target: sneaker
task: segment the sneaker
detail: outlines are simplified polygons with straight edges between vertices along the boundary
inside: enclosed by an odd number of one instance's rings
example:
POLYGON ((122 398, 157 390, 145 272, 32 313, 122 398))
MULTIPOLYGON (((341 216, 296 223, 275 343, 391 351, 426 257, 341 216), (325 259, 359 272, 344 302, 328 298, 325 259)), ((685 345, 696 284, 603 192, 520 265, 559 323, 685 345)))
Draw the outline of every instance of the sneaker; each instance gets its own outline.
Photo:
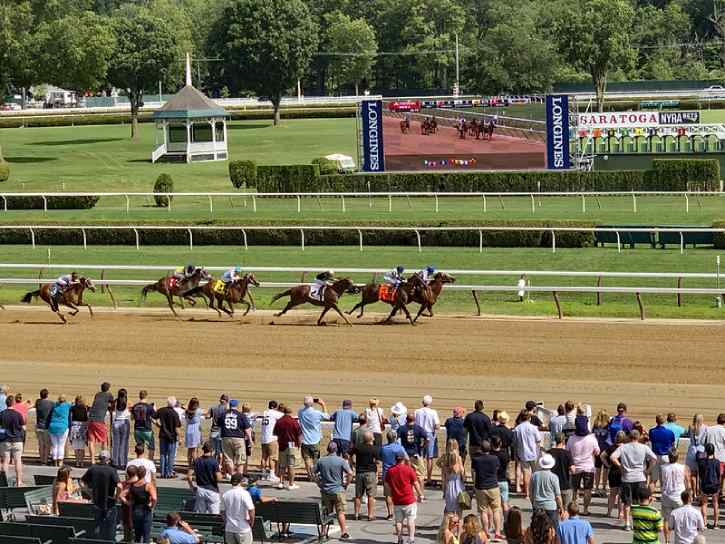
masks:
POLYGON ((291 490, 297 490, 301 488, 296 484, 292 484, 294 485, 287 486, 286 489, 291 490))
POLYGON ((275 475, 276 474, 270 473, 267 478, 268 481, 275 483, 280 481, 280 478, 275 475))
POLYGON ((286 486, 285 485, 283 482, 279 481, 276 486, 277 489, 285 489, 286 486))
POLYGON ((632 529, 632 528, 629 524, 625 524, 624 526, 624 530, 627 531, 631 531, 632 529))

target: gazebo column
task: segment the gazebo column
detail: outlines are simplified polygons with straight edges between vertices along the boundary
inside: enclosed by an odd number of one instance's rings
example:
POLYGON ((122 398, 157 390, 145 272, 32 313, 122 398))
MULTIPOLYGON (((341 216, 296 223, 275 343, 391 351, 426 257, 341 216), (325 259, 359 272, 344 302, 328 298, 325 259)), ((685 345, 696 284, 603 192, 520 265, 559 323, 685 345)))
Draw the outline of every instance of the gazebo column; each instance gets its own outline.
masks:
POLYGON ((186 123, 187 140, 186 144, 186 162, 189 163, 191 162, 191 135, 192 131, 191 130, 192 122, 187 120, 186 123))
POLYGON ((213 118, 208 121, 211 127, 213 150, 214 160, 216 160, 217 156, 216 157, 217 150, 216 133, 215 126, 216 122, 213 118))

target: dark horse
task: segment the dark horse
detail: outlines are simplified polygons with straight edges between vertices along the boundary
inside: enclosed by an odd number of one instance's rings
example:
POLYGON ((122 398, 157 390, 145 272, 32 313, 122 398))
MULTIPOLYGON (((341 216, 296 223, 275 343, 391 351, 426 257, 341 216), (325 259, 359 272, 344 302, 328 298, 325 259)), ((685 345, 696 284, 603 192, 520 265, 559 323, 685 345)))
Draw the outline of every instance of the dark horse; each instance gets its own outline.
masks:
POLYGON ((412 294, 410 301, 420 304, 420 308, 416 316, 413 321, 416 322, 419 317, 423 314, 424 310, 428 310, 428 317, 433 317, 432 307, 437 301, 442 291, 445 284, 455 282, 455 278, 443 272, 439 272, 434 275, 432 280, 428 284, 427 290, 421 289, 415 289, 412 294))
POLYGON ((401 133, 406 135, 409 131, 411 127, 410 126, 410 122, 408 118, 407 118, 400 120, 400 125, 401 133))
MULTIPOLYGON (((149 292, 157 292, 162 294, 166 297, 170 308, 175 317, 179 317, 174 308, 174 304, 173 297, 184 297, 190 292, 197 288, 201 282, 210 279, 208 272, 202 267, 197 267, 191 275, 187 278, 179 280, 173 275, 164 277, 153 284, 146 285, 142 290, 142 299, 145 300, 149 292)), ((177 305, 183 308, 179 303, 177 305)))
POLYGON ((461 139, 465 139, 468 129, 468 125, 465 119, 463 118, 458 121, 458 122, 456 127, 458 131, 460 140, 461 139))
MULTIPOLYGON (((404 312, 411 325, 415 325, 414 321, 407 308, 407 304, 413 301, 414 292, 418 289, 424 292, 426 287, 418 275, 414 274, 399 286, 396 290, 392 300, 384 301, 393 307, 388 317, 380 323, 389 323, 394 315, 400 310, 404 312)), ((381 284, 377 283, 372 283, 364 286, 362 290, 362 300, 357 304, 347 313, 350 315, 359 308, 361 312, 357 315, 357 319, 363 316, 365 306, 380 301, 380 290, 381 284)))
POLYGON ((63 323, 68 323, 65 317, 60 311, 59 304, 71 308, 70 316, 78 315, 80 305, 88 308, 91 317, 93 317, 93 312, 91 307, 88 303, 84 303, 82 299, 84 290, 88 289, 95 293, 95 287, 91 279, 84 277, 80 277, 77 282, 72 284, 58 297, 53 297, 50 293, 53 284, 43 284, 38 290, 26 293, 21 300, 22 303, 30 303, 34 297, 39 297, 49 305, 52 311, 56 313, 63 323))
POLYGON ((356 294, 360 291, 349 278, 344 278, 336 281, 330 286, 325 288, 323 294, 323 301, 318 300, 310 297, 310 285, 303 284, 289 289, 274 296, 270 301, 270 305, 282 297, 289 296, 290 300, 282 311, 273 315, 277 317, 281 316, 294 307, 306 303, 325 307, 317 320, 317 325, 326 325, 322 321, 323 318, 330 309, 335 310, 345 321, 348 325, 352 325, 350 322, 340 310, 337 304, 339 300, 344 293, 356 294))
POLYGON ((246 310, 242 316, 247 316, 253 305, 253 301, 251 293, 249 290, 249 285, 259 287, 260 283, 258 282, 254 273, 247 273, 240 279, 233 282, 225 289, 220 292, 216 289, 218 280, 210 279, 205 285, 197 287, 183 296, 186 297, 193 297, 201 295, 205 297, 208 302, 209 308, 216 310, 219 316, 221 317, 220 309, 232 318, 234 314, 234 304, 242 304, 246 305, 246 310), (229 305, 229 311, 224 306, 225 302, 229 305), (245 299, 249 296, 251 303, 245 299))
POLYGON ((496 126, 495 122, 492 118, 487 125, 481 124, 481 128, 483 129, 483 139, 493 140, 494 131, 496 126))

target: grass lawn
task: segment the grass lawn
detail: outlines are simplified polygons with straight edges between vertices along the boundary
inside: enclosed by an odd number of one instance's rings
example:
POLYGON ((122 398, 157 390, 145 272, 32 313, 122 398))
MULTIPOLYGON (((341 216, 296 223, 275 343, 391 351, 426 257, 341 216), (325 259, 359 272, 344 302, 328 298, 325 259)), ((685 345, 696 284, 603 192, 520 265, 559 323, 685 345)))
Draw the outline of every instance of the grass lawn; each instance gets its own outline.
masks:
MULTIPOLYGON (((129 125, 116 125, 7 129, 0 129, 0 143, 5 159, 11 164, 11 179, 0 187, 4 191, 150 191, 160 172, 172 175, 176 191, 228 191, 233 189, 228 176, 228 163, 224 161, 190 164, 151 164, 150 159, 154 143, 154 125, 149 123, 140 124, 140 137, 135 141, 129 139, 129 125)), ((355 118, 285 120, 277 127, 273 127, 271 121, 254 121, 232 122, 228 125, 230 159, 250 159, 262 164, 282 164, 309 163, 312 159, 332 153, 343 153, 356 157, 355 118)))
MULTIPOLYGON (((688 250, 684 256, 675 250, 634 249, 619 253, 613 248, 559 249, 555 255, 546 249, 530 249, 492 248, 480 253, 475 248, 426 248, 419 254, 414 248, 392 247, 368 247, 362 253, 353 247, 307 247, 306 251, 289 247, 250 247, 248 251, 232 246, 197 247, 192 251, 185 247, 142 247, 140 251, 127 247, 91 247, 87 250, 73 246, 39 247, 34 250, 28 246, 3 246, 3 262, 34 263, 111 264, 163 265, 172 268, 188 262, 212 266, 229 266, 238 263, 244 266, 302 266, 322 269, 348 267, 391 268, 401 262, 411 271, 432 263, 441 269, 609 271, 632 272, 714 272, 717 252, 706 249, 688 250)), ((593 316, 638 317, 638 310, 634 295, 603 295, 603 304, 597 307, 595 294, 562 294, 561 298, 566 316, 593 316)), ((684 306, 677 308, 675 295, 660 296, 644 295, 648 317, 708 318, 721 319, 725 310, 714 308, 713 298, 705 296, 684 296, 684 306)), ((533 294, 533 302, 518 303, 514 293, 481 294, 482 312, 515 315, 553 315, 555 311, 552 297, 544 293, 533 294)), ((445 292, 438 306, 440 311, 473 312, 474 308, 470 292, 445 292)), ((596 285, 596 278, 561 278, 536 276, 531 281, 536 286, 596 285)), ((459 276, 459 283, 489 285, 515 285, 518 275, 502 276, 459 276)), ((675 279, 656 280, 623 278, 604 280, 603 285, 675 287, 675 279)), ((154 272, 113 271, 105 274, 106 279, 131 279, 154 280, 163 274, 154 272)), ((139 302, 139 288, 113 288, 121 306, 136 306, 139 302)), ((15 303, 30 286, 3 286, 0 290, 0 303, 15 303)), ((260 281, 300 281, 300 274, 259 273, 260 281)), ((38 271, 20 270, 1 270, 2 277, 36 278, 38 271)), ((266 308, 275 289, 257 289, 258 308, 266 308)), ((715 280, 686 280, 682 287, 715 287, 715 280)), ((110 304, 108 296, 98 293, 90 297, 91 303, 110 304)), ((159 295, 150 295, 148 305, 163 305, 164 301, 159 295)), ((58 269, 43 271, 42 278, 54 278, 62 272, 58 269)), ((370 281, 370 275, 353 275, 355 281, 370 281)), ((357 298, 348 296, 344 308, 352 307, 357 298)), ((97 279, 101 273, 94 271, 88 274, 97 279)), ((376 311, 383 311, 383 305, 376 305, 376 311)))

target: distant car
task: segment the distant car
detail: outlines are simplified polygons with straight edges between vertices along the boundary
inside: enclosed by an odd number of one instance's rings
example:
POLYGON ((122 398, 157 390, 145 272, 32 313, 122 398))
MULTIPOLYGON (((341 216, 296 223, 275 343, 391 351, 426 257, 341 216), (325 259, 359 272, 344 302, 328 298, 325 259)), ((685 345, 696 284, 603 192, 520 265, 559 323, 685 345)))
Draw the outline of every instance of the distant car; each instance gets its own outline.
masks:
POLYGON ((714 85, 710 86, 703 90, 712 92, 713 91, 725 91, 725 87, 721 85, 714 85))
POLYGON ((22 109, 20 105, 15 103, 5 103, 0 106, 0 110, 5 111, 17 111, 22 109))
POLYGON ((419 112, 422 106, 421 101, 395 101, 388 104, 389 111, 394 112, 419 112))

